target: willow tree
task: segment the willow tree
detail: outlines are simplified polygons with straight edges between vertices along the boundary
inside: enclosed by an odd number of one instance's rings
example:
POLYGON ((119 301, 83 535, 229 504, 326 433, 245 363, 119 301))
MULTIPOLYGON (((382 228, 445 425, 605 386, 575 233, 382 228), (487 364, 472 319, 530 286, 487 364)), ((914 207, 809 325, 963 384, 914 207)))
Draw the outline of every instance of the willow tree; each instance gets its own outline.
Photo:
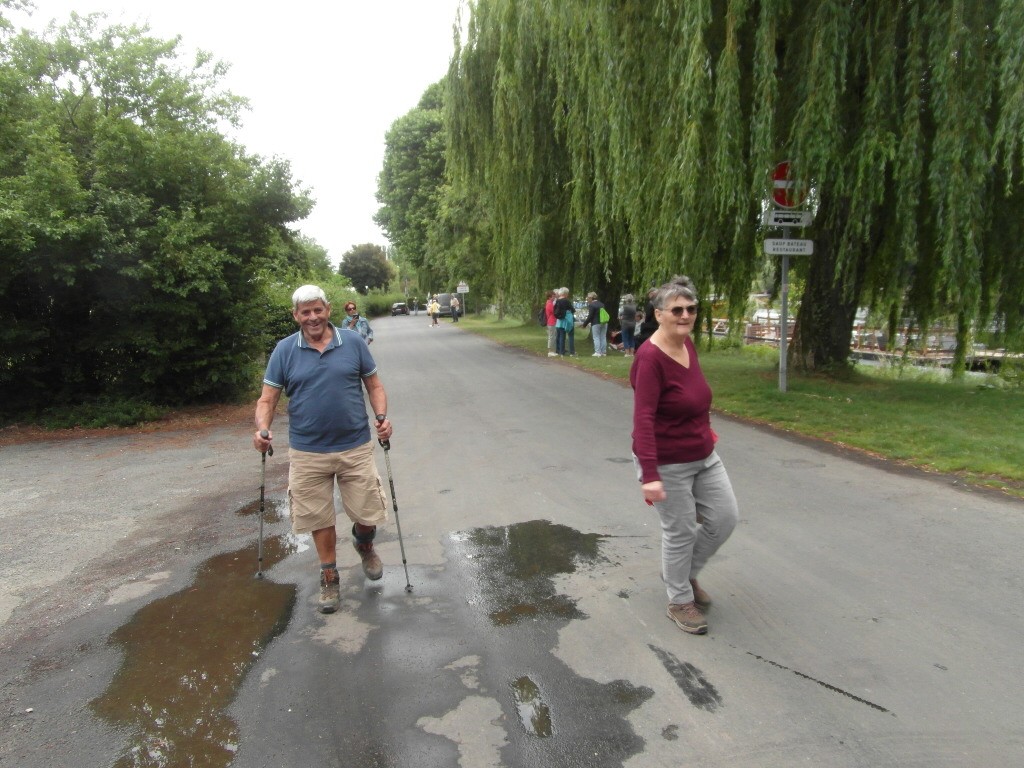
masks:
POLYGON ((514 294, 536 291, 539 275, 600 275, 612 285, 640 285, 686 271, 706 293, 727 297, 734 317, 742 313, 752 281, 763 265, 761 214, 768 198, 771 169, 785 158, 812 193, 814 256, 796 262, 804 283, 793 362, 806 369, 823 369, 846 360, 855 309, 865 302, 923 325, 952 311, 958 324, 961 361, 970 329, 996 316, 1009 335, 1020 330, 1024 292, 1021 226, 1021 146, 1024 140, 1024 5, 1017 0, 813 0, 797 5, 788 0, 618 0, 479 0, 449 74, 448 163, 453 178, 489 197, 500 277, 514 294), (541 232, 558 237, 563 248, 542 247, 541 232))
POLYGON ((468 190, 468 197, 485 201, 492 240, 493 270, 499 297, 524 306, 539 296, 542 288, 558 284, 603 289, 612 274, 606 267, 610 252, 589 235, 597 222, 586 220, 586 226, 576 227, 570 209, 574 199, 574 160, 565 141, 559 83, 555 77, 562 65, 551 60, 559 37, 552 35, 547 3, 530 0, 526 2, 478 3, 468 23, 469 47, 452 58, 446 114, 448 175, 457 190, 468 190))
POLYGON ((820 2, 810 14, 801 9, 798 23, 783 37, 778 80, 795 86, 783 113, 786 144, 801 165, 801 175, 819 192, 820 204, 813 232, 818 252, 807 267, 807 286, 800 312, 796 362, 813 369, 845 359, 855 307, 861 300, 887 309, 893 326, 902 315, 925 329, 933 319, 951 315, 957 327, 957 370, 961 370, 972 328, 988 322, 995 313, 1010 335, 1020 329, 1021 270, 1024 259, 1019 210, 1024 199, 1018 177, 1021 130, 1020 78, 1024 73, 1024 14, 1017 0, 938 2, 820 2))

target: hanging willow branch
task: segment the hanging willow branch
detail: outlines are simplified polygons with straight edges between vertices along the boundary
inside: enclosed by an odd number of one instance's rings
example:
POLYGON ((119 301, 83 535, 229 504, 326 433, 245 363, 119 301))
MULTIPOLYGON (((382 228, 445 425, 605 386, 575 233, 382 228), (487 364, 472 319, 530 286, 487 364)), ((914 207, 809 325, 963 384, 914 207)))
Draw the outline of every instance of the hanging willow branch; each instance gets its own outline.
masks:
MULTIPOLYGON (((465 43, 449 71, 449 175, 466 193, 481 198, 492 216, 496 281, 520 301, 533 298, 541 287, 563 282, 579 292, 599 283, 637 290, 681 272, 691 275, 705 293, 727 297, 733 312, 741 311, 762 263, 760 218, 773 165, 787 158, 812 191, 818 216, 810 233, 821 247, 795 270, 808 277, 802 333, 843 339, 843 329, 819 325, 849 322, 858 303, 869 302, 924 323, 957 306, 962 358, 970 332, 995 314, 1008 332, 1019 327, 1024 294, 1021 238, 1006 235, 1018 231, 1024 140, 1024 4, 1017 0, 811 0, 796 5, 787 0, 481 0, 473 6, 465 43), (813 312, 815 301, 841 302, 839 312, 813 312)), ((814 365, 846 354, 841 346, 819 352, 814 365)))

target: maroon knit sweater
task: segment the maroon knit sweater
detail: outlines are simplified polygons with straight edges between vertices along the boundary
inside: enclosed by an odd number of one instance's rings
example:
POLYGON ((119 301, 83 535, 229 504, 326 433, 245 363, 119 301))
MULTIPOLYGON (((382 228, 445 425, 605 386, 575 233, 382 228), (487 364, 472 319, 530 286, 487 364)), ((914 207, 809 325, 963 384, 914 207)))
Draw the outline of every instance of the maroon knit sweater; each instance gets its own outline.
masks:
POLYGON ((639 460, 643 484, 659 480, 658 465, 693 462, 706 458, 714 450, 714 439, 710 424, 711 390, 702 373, 693 342, 687 337, 685 344, 689 354, 690 368, 684 367, 650 341, 638 347, 630 373, 630 383, 634 390, 633 451, 639 460))

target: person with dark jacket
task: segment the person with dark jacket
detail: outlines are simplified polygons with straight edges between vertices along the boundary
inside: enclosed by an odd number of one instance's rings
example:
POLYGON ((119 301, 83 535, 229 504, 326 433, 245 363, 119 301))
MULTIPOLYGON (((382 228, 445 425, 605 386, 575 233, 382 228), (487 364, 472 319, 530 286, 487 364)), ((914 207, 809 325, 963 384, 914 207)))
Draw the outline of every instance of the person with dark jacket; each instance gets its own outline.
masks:
POLYGON ((607 347, 607 333, 609 317, 605 306, 598 298, 596 292, 589 292, 586 297, 588 304, 589 314, 580 326, 584 328, 590 324, 595 351, 592 356, 599 357, 606 357, 607 347))
POLYGON ((625 294, 622 298, 622 303, 619 315, 622 349, 625 356, 633 356, 636 344, 636 336, 635 334, 638 311, 633 294, 625 294))
POLYGON ((640 345, 647 341, 650 337, 658 328, 658 324, 654 311, 653 298, 657 292, 658 288, 651 288, 647 295, 647 301, 643 313, 643 319, 636 334, 634 349, 639 349, 640 345))
POLYGON ((573 304, 569 297, 569 291, 567 287, 561 287, 557 292, 558 297, 554 304, 554 312, 556 319, 556 352, 560 357, 566 354, 566 341, 568 341, 568 355, 576 357, 574 339, 575 317, 573 304))

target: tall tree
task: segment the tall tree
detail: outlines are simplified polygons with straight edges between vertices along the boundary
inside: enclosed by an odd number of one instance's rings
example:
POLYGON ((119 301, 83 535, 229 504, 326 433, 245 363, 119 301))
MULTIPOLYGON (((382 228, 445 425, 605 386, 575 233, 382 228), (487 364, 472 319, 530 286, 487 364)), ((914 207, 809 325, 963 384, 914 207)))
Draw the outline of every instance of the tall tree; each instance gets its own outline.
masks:
POLYGON ((153 38, 145 27, 106 25, 103 17, 73 15, 69 23, 40 37, 26 33, 4 40, 0 48, 1 109, 0 198, 0 408, 6 413, 98 397, 135 398, 166 404, 233 397, 252 386, 252 368, 265 346, 258 333, 264 304, 262 276, 280 268, 297 268, 313 262, 288 225, 308 214, 312 200, 293 183, 287 163, 250 157, 218 132, 219 124, 236 120, 245 102, 217 88, 225 67, 203 53, 189 66, 178 56, 178 41, 153 38))
POLYGON ((405 259, 418 270, 426 283, 430 285, 446 277, 440 253, 431 248, 430 228, 438 221, 445 180, 445 141, 441 112, 443 92, 441 83, 435 83, 426 90, 415 108, 396 120, 386 134, 384 162, 378 179, 377 200, 381 205, 374 219, 405 259))
POLYGON ((476 295, 489 296, 493 289, 493 270, 490 265, 490 220, 480 196, 471 194, 467 188, 454 189, 449 181, 447 163, 447 133, 443 120, 446 87, 444 81, 428 86, 416 107, 394 122, 387 135, 383 168, 378 180, 377 200, 382 204, 375 218, 402 256, 418 273, 420 285, 427 291, 454 287, 459 280, 470 281, 476 295))

